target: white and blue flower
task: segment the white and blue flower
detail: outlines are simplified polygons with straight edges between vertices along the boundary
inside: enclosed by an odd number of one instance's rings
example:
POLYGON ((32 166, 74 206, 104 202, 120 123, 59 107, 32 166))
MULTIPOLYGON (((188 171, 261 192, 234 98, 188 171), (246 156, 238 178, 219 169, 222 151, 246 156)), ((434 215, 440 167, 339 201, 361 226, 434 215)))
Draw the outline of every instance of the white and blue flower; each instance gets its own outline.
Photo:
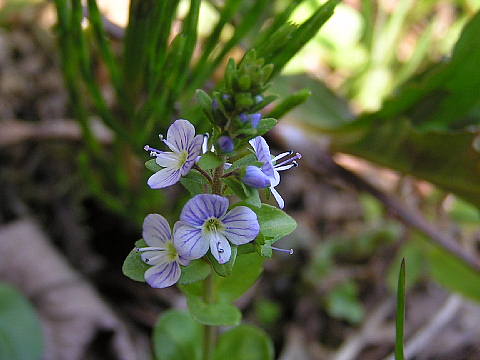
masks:
POLYGON ((227 212, 229 204, 228 199, 219 195, 207 194, 201 194, 194 197, 188 201, 181 212, 180 221, 175 224, 174 233, 175 245, 184 258, 189 259, 196 259, 205 255, 210 250, 212 254, 217 260, 221 264, 228 262, 231 256, 231 248, 230 243, 237 245, 243 245, 255 239, 259 232, 260 228, 256 214, 250 208, 243 206, 238 206, 227 212))
POLYGON ((155 162, 163 168, 151 176, 146 183, 153 189, 158 189, 167 187, 176 183, 191 170, 202 150, 203 135, 195 135, 195 128, 188 120, 178 119, 168 128, 166 140, 160 135, 161 140, 168 146, 171 151, 161 151, 153 148, 147 145, 143 148, 147 151, 150 151, 151 155, 156 157, 155 162))
POLYGON ((280 182, 280 177, 279 172, 298 166, 297 160, 301 158, 301 153, 286 152, 272 158, 269 147, 264 138, 259 136, 249 141, 255 153, 258 161, 263 163, 261 168, 254 166, 248 166, 246 169, 245 176, 241 179, 244 183, 255 188, 265 188, 269 187, 280 208, 284 208, 284 200, 275 188, 280 182), (283 161, 276 163, 279 160, 291 155, 294 155, 283 161))
POLYGON ((163 288, 168 287, 174 284, 179 280, 181 273, 180 265, 188 265, 189 261, 181 255, 178 250, 178 246, 173 239, 170 227, 166 219, 162 216, 158 214, 149 214, 145 219, 143 225, 143 238, 148 246, 141 248, 137 248, 137 252, 141 252, 141 258, 147 264, 153 266, 144 273, 144 278, 149 285, 155 288, 163 288))

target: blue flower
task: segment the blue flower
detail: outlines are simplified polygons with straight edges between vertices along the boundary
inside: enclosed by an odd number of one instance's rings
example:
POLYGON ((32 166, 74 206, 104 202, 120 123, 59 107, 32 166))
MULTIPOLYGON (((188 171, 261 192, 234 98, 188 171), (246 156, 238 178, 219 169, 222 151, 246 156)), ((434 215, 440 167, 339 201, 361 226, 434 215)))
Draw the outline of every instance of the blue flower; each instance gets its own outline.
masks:
POLYGON ((253 128, 257 128, 262 118, 262 114, 260 113, 255 113, 251 114, 241 113, 239 116, 240 120, 244 123, 250 122, 253 128))
POLYGON ((255 239, 259 232, 260 228, 256 215, 250 208, 243 206, 238 206, 227 212, 229 204, 228 199, 219 195, 205 194, 201 194, 194 197, 188 201, 181 212, 180 221, 175 224, 174 233, 174 237, 177 248, 184 258, 189 259, 196 259, 205 255, 210 248, 212 254, 221 265, 229 261, 231 254, 231 248, 230 243, 237 245, 245 244, 255 239))
POLYGON ((227 136, 222 136, 218 138, 217 143, 219 147, 220 150, 224 153, 229 153, 233 151, 234 149, 234 143, 231 137, 227 136))
POLYGON ((178 182, 182 176, 184 176, 190 171, 201 152, 203 140, 203 136, 199 135, 195 136, 195 128, 188 120, 178 119, 169 128, 167 132, 167 140, 160 136, 161 140, 170 148, 171 152, 166 152, 157 150, 147 145, 143 148, 147 151, 150 151, 152 156, 156 157, 156 163, 163 168, 151 176, 148 180, 148 185, 153 189, 158 189, 170 186, 178 182))
POLYGON ((149 285, 155 288, 163 288, 168 287, 174 284, 179 280, 181 273, 180 265, 188 265, 189 261, 178 252, 178 247, 173 240, 169 224, 163 216, 156 214, 149 214, 145 219, 143 225, 143 238, 148 246, 136 250, 141 253, 142 260, 147 264, 153 266, 144 273, 144 278, 149 285))
POLYGON ((264 188, 269 187, 280 208, 284 208, 284 201, 280 194, 276 191, 275 187, 279 184, 280 180, 279 172, 298 166, 297 160, 301 158, 301 154, 298 153, 288 152, 283 153, 273 158, 270 153, 269 147, 264 138, 259 136, 249 141, 251 146, 252 146, 259 161, 263 163, 262 167, 247 166, 245 176, 241 179, 244 183, 255 188, 264 188), (293 156, 277 164, 276 161, 290 155, 294 155, 293 156))

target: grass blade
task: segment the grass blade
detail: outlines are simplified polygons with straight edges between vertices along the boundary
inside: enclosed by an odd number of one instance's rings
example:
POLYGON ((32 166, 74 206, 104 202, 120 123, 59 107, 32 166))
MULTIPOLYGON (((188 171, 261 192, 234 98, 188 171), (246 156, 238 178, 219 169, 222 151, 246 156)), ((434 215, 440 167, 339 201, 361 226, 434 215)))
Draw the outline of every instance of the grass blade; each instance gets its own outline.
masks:
POLYGON ((396 322, 395 352, 395 360, 404 360, 404 332, 405 310, 405 259, 402 259, 398 280, 397 297, 396 322))

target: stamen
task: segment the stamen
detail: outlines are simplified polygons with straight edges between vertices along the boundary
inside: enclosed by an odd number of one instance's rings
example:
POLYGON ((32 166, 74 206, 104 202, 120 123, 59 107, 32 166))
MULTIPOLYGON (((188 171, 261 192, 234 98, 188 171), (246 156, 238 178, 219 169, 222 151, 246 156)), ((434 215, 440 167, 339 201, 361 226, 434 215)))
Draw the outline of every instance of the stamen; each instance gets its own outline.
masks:
POLYGON ((291 149, 290 151, 285 152, 278 155, 273 158, 272 161, 276 161, 280 159, 286 157, 284 156, 292 155, 294 153, 291 149))
POLYGON ((293 167, 299 166, 298 165, 298 163, 294 162, 294 163, 278 167, 275 167, 275 170, 278 172, 287 170, 293 167))
POLYGON ((160 134, 159 137, 161 141, 165 144, 173 151, 175 151, 173 150, 177 148, 172 144, 166 140, 162 134, 160 134))
POLYGON ((274 250, 281 252, 288 253, 289 255, 293 255, 294 254, 294 250, 292 249, 286 250, 288 249, 283 249, 271 246, 271 249, 274 250))
POLYGON ((142 248, 136 248, 137 253, 138 252, 155 251, 163 251, 167 250, 165 248, 155 247, 144 247, 142 248))
POLYGON ((208 145, 209 135, 210 134, 206 133, 204 134, 203 135, 202 152, 202 153, 206 153, 208 149, 208 145))
POLYGON ((292 163, 292 162, 295 163, 295 160, 301 159, 302 155, 300 153, 296 153, 293 157, 286 160, 280 163, 275 165, 275 168, 292 163))
POLYGON ((157 149, 153 148, 148 145, 145 145, 144 148, 145 151, 150 151, 150 156, 158 156, 159 154, 163 153, 163 152, 157 149))

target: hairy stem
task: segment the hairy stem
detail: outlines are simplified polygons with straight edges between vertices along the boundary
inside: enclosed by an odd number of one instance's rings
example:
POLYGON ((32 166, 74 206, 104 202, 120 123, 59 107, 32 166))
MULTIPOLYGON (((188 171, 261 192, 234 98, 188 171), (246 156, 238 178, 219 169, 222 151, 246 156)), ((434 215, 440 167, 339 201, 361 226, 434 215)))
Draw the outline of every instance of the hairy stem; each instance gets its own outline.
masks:
POLYGON ((213 184, 213 182, 212 178, 206 171, 202 169, 196 164, 193 167, 193 168, 201 173, 207 180, 210 184, 213 184))

